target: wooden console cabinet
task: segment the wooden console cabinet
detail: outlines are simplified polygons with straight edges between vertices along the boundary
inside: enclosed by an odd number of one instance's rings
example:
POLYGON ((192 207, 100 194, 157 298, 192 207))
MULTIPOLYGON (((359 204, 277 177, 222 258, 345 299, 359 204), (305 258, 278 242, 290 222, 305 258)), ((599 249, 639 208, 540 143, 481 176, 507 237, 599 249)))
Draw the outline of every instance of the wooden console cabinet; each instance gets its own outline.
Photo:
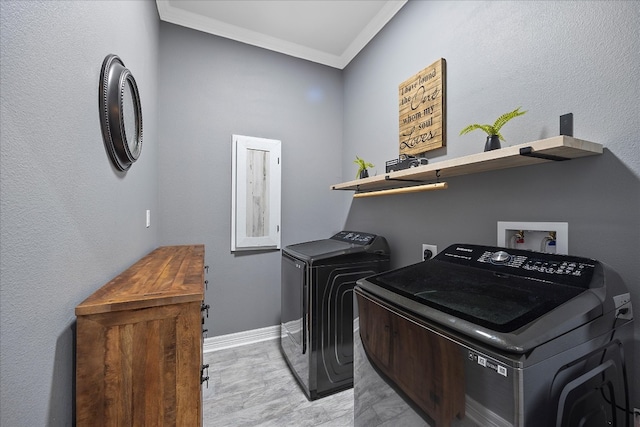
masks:
POLYGON ((455 417, 462 419, 465 414, 464 368, 463 360, 455 344, 441 336, 397 313, 388 307, 356 291, 359 314, 360 336, 366 353, 374 365, 384 374, 435 422, 436 427, 449 426, 455 417))
POLYGON ((91 295, 74 310, 77 316, 76 357, 76 423, 78 427, 127 426, 202 426, 201 370, 202 364, 202 316, 201 309, 204 297, 204 245, 188 246, 167 246, 156 249, 91 295))

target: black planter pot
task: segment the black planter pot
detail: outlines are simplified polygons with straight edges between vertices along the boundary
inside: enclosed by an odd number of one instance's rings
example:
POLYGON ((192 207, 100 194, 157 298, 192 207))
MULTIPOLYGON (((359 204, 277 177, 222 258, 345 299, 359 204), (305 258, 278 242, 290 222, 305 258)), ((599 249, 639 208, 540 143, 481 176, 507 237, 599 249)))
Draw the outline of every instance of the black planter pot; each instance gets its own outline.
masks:
POLYGON ((360 179, 369 177, 368 171, 369 170, 365 169, 360 172, 360 179))
POLYGON ((500 140, 498 135, 489 135, 491 136, 487 136, 487 138, 484 149, 484 152, 502 148, 501 147, 500 140))

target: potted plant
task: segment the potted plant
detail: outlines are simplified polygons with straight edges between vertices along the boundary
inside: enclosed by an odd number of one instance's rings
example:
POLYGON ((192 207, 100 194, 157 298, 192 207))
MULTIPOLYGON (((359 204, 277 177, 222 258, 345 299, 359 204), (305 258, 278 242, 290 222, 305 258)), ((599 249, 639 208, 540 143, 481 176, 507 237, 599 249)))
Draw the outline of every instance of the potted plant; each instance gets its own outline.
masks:
POLYGON ((355 161, 354 159, 354 163, 358 165, 358 170, 356 176, 356 178, 365 178, 369 176, 368 174, 368 170, 367 169, 371 167, 374 167, 374 164, 365 161, 357 156, 355 161))
POLYGON ((484 151, 488 151, 501 148, 500 144, 500 140, 505 141, 499 130, 510 120, 518 116, 524 115, 527 111, 520 111, 521 106, 514 110, 498 117, 493 125, 485 124, 472 124, 461 130, 460 135, 465 134, 477 129, 483 130, 488 135, 485 146, 484 151))

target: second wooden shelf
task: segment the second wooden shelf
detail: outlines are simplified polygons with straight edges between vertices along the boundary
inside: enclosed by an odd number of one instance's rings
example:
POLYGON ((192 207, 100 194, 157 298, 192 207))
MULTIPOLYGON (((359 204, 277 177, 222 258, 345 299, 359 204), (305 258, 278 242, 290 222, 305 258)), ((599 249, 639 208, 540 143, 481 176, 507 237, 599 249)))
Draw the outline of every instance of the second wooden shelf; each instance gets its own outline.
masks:
POLYGON ((331 186, 331 190, 348 190, 362 192, 405 187, 428 183, 434 183, 449 177, 471 174, 495 170, 545 163, 551 161, 568 160, 582 157, 603 154, 603 145, 567 136, 556 136, 545 139, 486 152, 479 153, 385 174, 336 184, 331 186))

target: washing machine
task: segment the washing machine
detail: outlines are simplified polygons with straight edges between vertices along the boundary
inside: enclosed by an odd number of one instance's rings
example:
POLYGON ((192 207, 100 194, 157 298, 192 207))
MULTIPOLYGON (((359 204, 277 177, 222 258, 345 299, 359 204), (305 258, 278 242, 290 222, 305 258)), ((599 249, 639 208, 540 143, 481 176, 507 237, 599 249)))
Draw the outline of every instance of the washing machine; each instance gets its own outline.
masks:
POLYGON ((355 427, 389 425, 477 427, 494 426, 536 427, 541 426, 570 427, 631 426, 632 399, 629 378, 634 378, 633 321, 629 290, 619 275, 605 263, 588 258, 460 243, 452 245, 430 260, 360 279, 354 290, 358 302, 359 330, 356 334, 354 408, 355 427))
POLYGON ((357 280, 389 269, 390 249, 384 237, 369 233, 349 231, 342 231, 329 238, 290 245, 282 250, 281 336, 281 348, 285 359, 308 399, 313 400, 353 387, 353 343, 354 313, 353 290, 357 280))

